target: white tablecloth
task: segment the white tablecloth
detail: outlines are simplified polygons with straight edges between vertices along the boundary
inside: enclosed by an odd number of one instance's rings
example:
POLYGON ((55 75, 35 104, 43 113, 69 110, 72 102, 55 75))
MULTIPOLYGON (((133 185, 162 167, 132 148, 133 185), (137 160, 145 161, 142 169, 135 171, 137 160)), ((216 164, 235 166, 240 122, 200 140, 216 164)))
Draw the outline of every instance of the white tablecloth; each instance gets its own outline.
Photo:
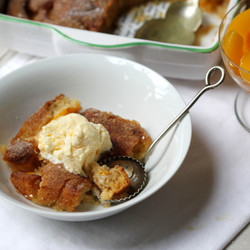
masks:
MULTIPOLYGON (((191 115, 193 130, 192 140, 189 152, 179 171, 160 191, 143 202, 121 213, 111 217, 99 220, 86 222, 66 222, 50 220, 30 213, 5 202, 0 199, 0 249, 8 250, 17 249, 33 250, 39 249, 43 250, 48 249, 58 250, 65 249, 144 249, 199 250, 203 249, 208 250, 221 249, 227 245, 233 238, 250 220, 250 135, 241 127, 236 119, 233 108, 235 96, 239 89, 227 75, 224 84, 217 89, 206 93, 191 110, 191 115)), ((195 82, 173 79, 169 79, 187 102, 204 86, 203 82, 195 82)), ((38 58, 22 54, 17 54, 0 68, 0 77, 12 70, 38 58)))

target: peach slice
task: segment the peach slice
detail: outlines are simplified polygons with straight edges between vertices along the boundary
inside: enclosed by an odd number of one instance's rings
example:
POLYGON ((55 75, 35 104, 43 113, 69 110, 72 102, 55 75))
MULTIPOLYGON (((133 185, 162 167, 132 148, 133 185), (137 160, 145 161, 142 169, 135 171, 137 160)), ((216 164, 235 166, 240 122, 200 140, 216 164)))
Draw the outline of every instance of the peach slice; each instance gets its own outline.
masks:
POLYGON ((246 81, 247 85, 249 85, 250 87, 250 52, 246 53, 242 56, 240 63, 240 67, 245 70, 240 70, 240 74, 242 78, 246 81))
POLYGON ((226 55, 230 58, 232 62, 239 66, 240 65, 240 61, 243 54, 243 47, 244 41, 242 37, 237 31, 233 30, 230 30, 225 36, 222 43, 223 49, 226 55))
POLYGON ((250 52, 250 33, 249 31, 245 37, 245 40, 243 48, 243 52, 246 53, 246 52, 250 52))
POLYGON ((230 24, 228 28, 228 31, 235 30, 243 37, 245 38, 249 32, 250 14, 250 9, 247 10, 241 13, 234 18, 230 24))

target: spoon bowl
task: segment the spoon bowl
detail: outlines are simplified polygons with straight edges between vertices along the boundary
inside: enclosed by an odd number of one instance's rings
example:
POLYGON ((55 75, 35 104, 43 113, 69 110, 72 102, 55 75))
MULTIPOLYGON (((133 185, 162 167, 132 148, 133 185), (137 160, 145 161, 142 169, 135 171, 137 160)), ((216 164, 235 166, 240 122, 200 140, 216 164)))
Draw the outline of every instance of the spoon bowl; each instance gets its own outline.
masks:
POLYGON ((146 22, 136 33, 135 37, 140 38, 163 42, 170 43, 188 45, 193 45, 195 38, 195 33, 202 23, 202 19, 203 15, 201 10, 199 6, 199 0, 188 0, 186 1, 178 1, 171 4, 167 11, 166 15, 164 19, 153 19, 146 22))

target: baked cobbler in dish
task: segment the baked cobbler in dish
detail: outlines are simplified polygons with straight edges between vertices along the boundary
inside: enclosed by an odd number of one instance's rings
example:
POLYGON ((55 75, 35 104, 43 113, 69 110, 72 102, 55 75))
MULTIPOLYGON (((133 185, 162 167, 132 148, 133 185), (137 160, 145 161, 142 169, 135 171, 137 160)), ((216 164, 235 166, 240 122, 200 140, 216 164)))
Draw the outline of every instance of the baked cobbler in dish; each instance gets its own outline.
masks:
POLYGON ((7 14, 10 15, 31 20, 48 23, 69 27, 101 32, 111 32, 115 27, 118 17, 123 13, 133 7, 146 2, 151 1, 149 0, 77 0, 9 0, 7 10, 7 14))

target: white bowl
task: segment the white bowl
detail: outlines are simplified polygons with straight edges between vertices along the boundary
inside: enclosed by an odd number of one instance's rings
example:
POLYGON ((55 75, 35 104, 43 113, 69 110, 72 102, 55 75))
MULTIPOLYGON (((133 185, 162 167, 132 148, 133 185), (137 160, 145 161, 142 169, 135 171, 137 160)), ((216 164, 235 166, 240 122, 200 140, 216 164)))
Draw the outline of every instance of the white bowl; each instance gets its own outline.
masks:
MULTIPOLYGON (((128 60, 110 56, 91 54, 73 54, 39 61, 23 67, 0 79, 0 144, 8 144, 10 138, 14 136, 25 119, 39 108, 43 103, 61 93, 79 99, 82 105, 83 109, 91 107, 112 112, 125 118, 138 120, 154 140, 165 127, 185 106, 184 101, 173 86, 164 78, 147 67, 128 60)), ((126 202, 106 208, 99 206, 80 206, 76 212, 58 212, 46 207, 39 206, 27 200, 21 195, 16 192, 9 179, 10 170, 4 161, 0 161, 0 197, 17 206, 42 216, 59 220, 72 221, 87 221, 107 217, 122 211, 136 204, 149 197, 166 184, 179 168, 187 153, 191 139, 191 122, 188 114, 178 126, 171 131, 159 144, 146 164, 146 168, 149 172, 149 182, 143 191, 136 197, 126 202)))

